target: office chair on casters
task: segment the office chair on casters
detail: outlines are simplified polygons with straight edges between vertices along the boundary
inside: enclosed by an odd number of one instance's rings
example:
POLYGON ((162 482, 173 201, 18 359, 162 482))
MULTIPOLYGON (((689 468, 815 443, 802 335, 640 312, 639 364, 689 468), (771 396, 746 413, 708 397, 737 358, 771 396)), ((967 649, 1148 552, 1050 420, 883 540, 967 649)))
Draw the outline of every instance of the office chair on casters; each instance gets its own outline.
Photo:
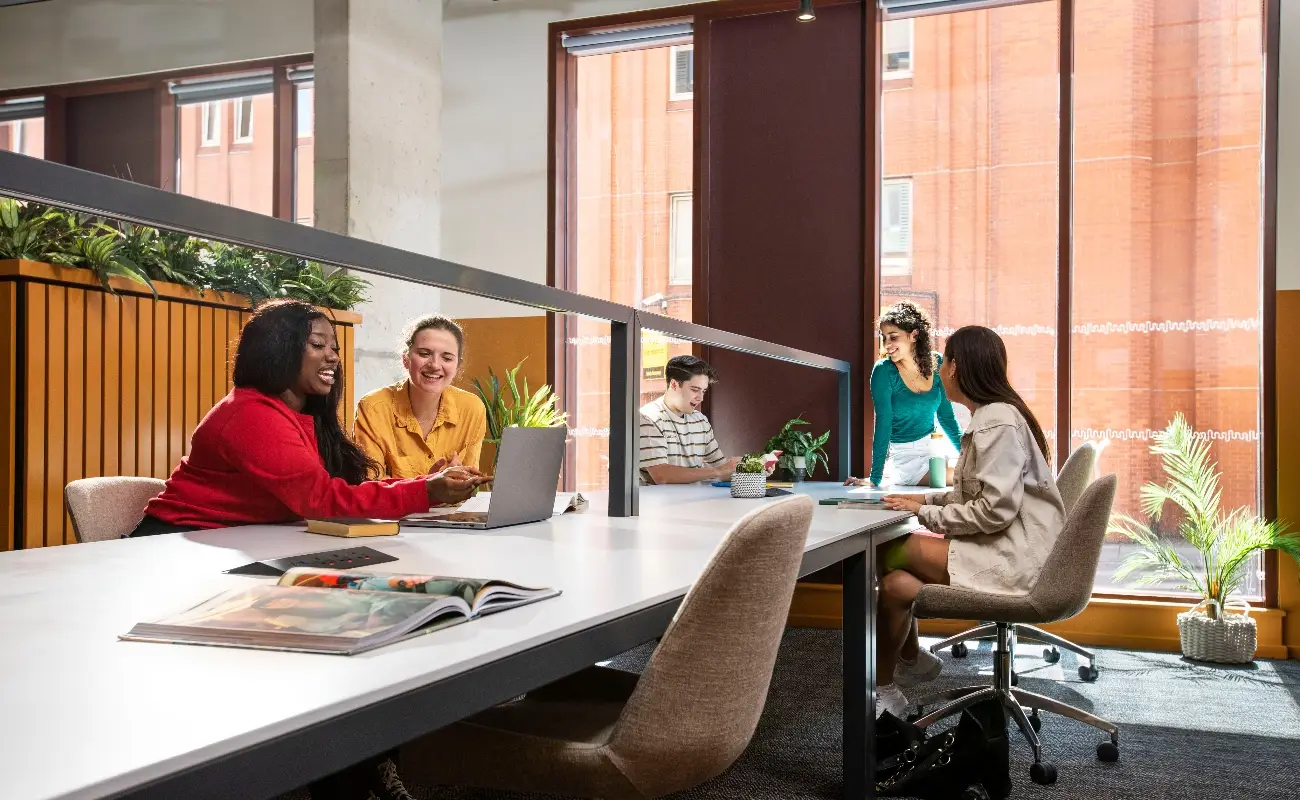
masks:
MULTIPOLYGON (((1018 677, 1014 670, 1015 652, 1018 639, 1023 639, 1049 645, 1043 652, 1043 659, 1051 665, 1060 661, 1060 649, 1069 650, 1088 662, 1078 667, 1079 678, 1086 682, 1095 681, 1099 675, 1094 652, 1035 626, 1024 624, 1012 624, 1008 632, 1012 666, 1010 678, 1012 687, 1018 684, 1018 677)), ((1057 484, 1068 515, 1080 497, 1092 481, 1099 451, 1092 442, 1086 442, 1070 455, 1057 477, 1057 484)), ((950 647, 953 658, 966 658, 969 652, 966 642, 970 640, 997 640, 997 625, 988 622, 947 638, 929 648, 933 654, 950 647)))
POLYGON ((1038 732, 1041 726, 1039 711, 1044 710, 1094 726, 1110 736, 1097 747, 1097 759, 1109 762, 1119 760, 1119 730, 1114 724, 1075 707, 1041 695, 1013 688, 1011 643, 1013 626, 1066 620, 1082 612, 1091 598, 1093 582, 1118 482, 1114 475, 1108 475, 1091 484, 1072 507, 1063 529, 1028 595, 999 595, 943 585, 925 585, 912 606, 916 617, 956 619, 969 618, 991 620, 996 636, 992 686, 972 686, 939 693, 918 702, 923 715, 913 724, 922 729, 984 700, 998 698, 1021 731, 1033 751, 1034 762, 1029 773, 1036 784, 1054 784, 1057 772, 1053 764, 1042 762, 1038 732), (947 703, 929 714, 924 713, 925 706, 947 703))

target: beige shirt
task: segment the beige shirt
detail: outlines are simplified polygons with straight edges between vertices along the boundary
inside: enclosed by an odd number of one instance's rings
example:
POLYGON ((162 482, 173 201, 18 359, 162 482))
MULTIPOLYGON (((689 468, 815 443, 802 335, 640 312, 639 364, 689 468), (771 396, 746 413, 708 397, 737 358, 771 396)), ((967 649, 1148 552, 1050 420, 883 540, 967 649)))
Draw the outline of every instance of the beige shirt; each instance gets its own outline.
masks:
POLYGON ((977 408, 964 435, 952 491, 928 494, 918 517, 926 527, 949 538, 949 574, 951 585, 989 593, 1021 595, 1029 593, 1066 520, 1064 508, 1053 474, 1021 413, 1009 404, 997 403, 977 408))

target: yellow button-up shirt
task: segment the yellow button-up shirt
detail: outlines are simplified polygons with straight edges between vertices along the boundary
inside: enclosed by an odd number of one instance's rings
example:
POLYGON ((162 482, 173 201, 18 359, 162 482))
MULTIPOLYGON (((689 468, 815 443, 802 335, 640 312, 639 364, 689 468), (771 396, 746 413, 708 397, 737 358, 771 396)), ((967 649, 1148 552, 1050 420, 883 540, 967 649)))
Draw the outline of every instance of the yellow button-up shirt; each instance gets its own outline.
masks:
POLYGON ((381 467, 381 477, 412 478, 427 475, 437 460, 459 455, 462 464, 477 467, 486 430, 486 410, 479 398, 472 393, 450 386, 443 391, 437 416, 427 436, 423 436, 409 399, 408 382, 404 380, 398 384, 373 391, 360 400, 356 412, 354 438, 359 447, 381 467))

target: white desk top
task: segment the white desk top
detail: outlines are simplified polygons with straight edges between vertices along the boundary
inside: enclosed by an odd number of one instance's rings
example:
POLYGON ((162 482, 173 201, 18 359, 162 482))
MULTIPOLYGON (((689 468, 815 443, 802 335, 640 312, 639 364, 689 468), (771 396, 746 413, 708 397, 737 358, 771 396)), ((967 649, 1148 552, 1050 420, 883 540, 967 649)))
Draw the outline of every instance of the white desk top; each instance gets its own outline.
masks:
MULTIPOLYGON (((0 638, 6 654, 0 661, 0 709, 9 732, 0 751, 0 775, 6 799, 101 798, 583 629, 684 595, 733 521, 766 500, 732 500, 726 489, 707 486, 642 487, 640 517, 611 519, 603 514, 604 497, 592 496, 590 510, 539 523, 479 533, 417 529, 392 537, 350 541, 306 534, 300 526, 260 526, 0 553, 0 638), (180 611, 225 589, 273 579, 225 575, 222 571, 251 561, 358 545, 372 546, 400 559, 374 569, 495 578, 563 589, 562 596, 352 657, 126 642, 115 638, 135 624, 180 611)), ((817 507, 808 550, 869 530, 897 527, 907 514, 817 507)), ((844 487, 810 483, 801 491, 820 497, 844 496, 844 487)))

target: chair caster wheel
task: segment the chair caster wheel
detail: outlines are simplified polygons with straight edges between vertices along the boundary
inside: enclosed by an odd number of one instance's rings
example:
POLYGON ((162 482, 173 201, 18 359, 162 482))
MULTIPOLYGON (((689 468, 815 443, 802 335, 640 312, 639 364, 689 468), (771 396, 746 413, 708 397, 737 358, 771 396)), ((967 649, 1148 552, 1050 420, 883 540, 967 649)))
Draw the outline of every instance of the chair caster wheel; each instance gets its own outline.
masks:
POLYGON ((1097 759, 1102 762, 1111 763, 1117 762, 1119 758, 1119 748, 1114 742, 1107 741, 1098 745, 1097 750, 1097 759))
POLYGON ((1042 724, 1040 715, 1036 711, 1029 716, 1029 721, 1032 728, 1036 733, 1041 731, 1042 724))
POLYGON ((1044 649, 1043 657, 1046 662, 1050 664, 1054 664, 1059 662, 1061 657, 1060 651, 1055 647, 1044 649))
POLYGON ((990 800, 990 796, 983 786, 977 784, 968 787, 964 790, 961 796, 961 800, 990 800))
POLYGON ((1033 782, 1040 785, 1051 785, 1055 783, 1057 779, 1057 770, 1054 764, 1039 762, 1033 764, 1030 769, 1030 777, 1033 782))
POLYGON ((1013 671, 1010 677, 1010 684, 1013 686, 1018 686, 1018 674, 1013 671))
POLYGON ((964 642, 960 642, 953 645, 951 649, 951 653, 953 657, 959 659, 968 657, 968 647, 964 642))
POLYGON ((1097 680, 1099 675, 1099 671, 1095 665, 1080 665, 1078 669, 1078 673, 1081 680, 1085 682, 1093 682, 1097 680))

